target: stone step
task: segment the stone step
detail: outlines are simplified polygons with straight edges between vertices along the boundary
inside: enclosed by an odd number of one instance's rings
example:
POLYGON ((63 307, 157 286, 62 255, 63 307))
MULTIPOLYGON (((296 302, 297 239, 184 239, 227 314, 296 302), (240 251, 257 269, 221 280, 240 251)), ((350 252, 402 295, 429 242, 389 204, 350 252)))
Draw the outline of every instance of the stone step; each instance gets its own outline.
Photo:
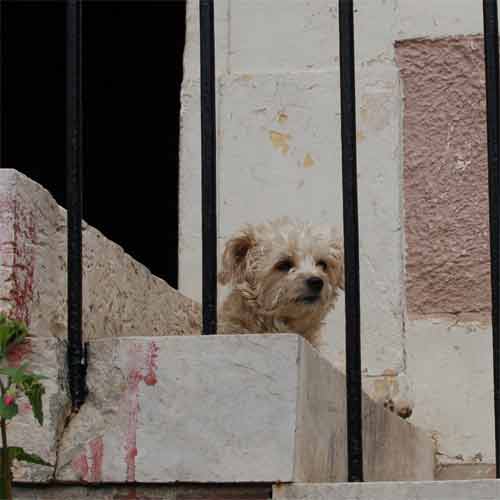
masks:
MULTIPOLYGON (((88 376, 89 398, 78 414, 71 419, 63 435, 59 449, 56 479, 60 481, 168 483, 173 482, 216 483, 319 481, 346 481, 346 424, 345 377, 299 336, 287 334, 274 335, 257 335, 117 338, 91 342, 90 361, 88 376)), ((373 480, 396 479, 432 479, 434 464, 433 444, 424 433, 364 396, 364 454, 366 476, 373 480)))
POLYGON ((273 490, 273 500, 406 500, 500 500, 500 480, 465 480, 463 481, 434 481, 412 482, 344 483, 302 484, 274 485, 273 490))

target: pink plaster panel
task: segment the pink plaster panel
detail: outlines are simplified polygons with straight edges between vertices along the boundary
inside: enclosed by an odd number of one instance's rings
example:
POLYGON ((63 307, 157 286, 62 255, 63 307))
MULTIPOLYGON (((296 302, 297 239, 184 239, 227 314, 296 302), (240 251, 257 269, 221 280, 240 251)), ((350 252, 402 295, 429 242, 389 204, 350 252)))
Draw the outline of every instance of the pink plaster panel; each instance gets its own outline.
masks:
POLYGON ((480 36, 431 40, 411 40, 396 44, 396 55, 404 88, 404 171, 403 178, 404 200, 404 219, 406 246, 406 289, 408 314, 412 316, 484 315, 490 308, 487 169, 483 45, 480 36))

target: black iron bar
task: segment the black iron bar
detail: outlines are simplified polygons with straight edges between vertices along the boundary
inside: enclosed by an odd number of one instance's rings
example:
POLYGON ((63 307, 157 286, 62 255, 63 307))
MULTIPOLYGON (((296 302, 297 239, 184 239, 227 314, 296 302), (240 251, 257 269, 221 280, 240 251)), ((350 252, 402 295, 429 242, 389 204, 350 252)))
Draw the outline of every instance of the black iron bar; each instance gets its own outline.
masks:
POLYGON ((497 0, 483 0, 484 39, 486 83, 487 122, 488 164, 489 206, 490 243, 491 279, 492 313, 493 359, 494 402, 495 426, 496 468, 496 477, 500 479, 500 358, 499 325, 500 299, 500 227, 499 223, 500 207, 500 197, 499 148, 500 139, 499 114, 499 56, 498 33, 498 15, 497 0))
POLYGON ((216 109, 215 86, 215 41, 214 8, 213 0, 200 0, 200 74, 201 96, 201 134, 202 156, 202 275, 203 301, 203 334, 211 335, 217 333, 217 224, 216 201, 216 109))
POLYGON ((353 0, 339 0, 339 26, 341 113, 343 203, 344 246, 345 260, 345 306, 346 328, 346 370, 347 414, 348 464, 348 481, 363 481, 362 428, 362 402, 360 320, 359 267, 359 250, 357 188, 355 94, 353 0))
POLYGON ((69 376, 69 385, 73 408, 77 409, 84 403, 86 388, 85 380, 86 370, 85 355, 82 343, 82 187, 83 152, 82 147, 83 120, 82 97, 82 0, 67 0, 66 5, 66 109, 67 199, 68 287, 67 291, 68 313, 68 351, 67 355, 69 376))

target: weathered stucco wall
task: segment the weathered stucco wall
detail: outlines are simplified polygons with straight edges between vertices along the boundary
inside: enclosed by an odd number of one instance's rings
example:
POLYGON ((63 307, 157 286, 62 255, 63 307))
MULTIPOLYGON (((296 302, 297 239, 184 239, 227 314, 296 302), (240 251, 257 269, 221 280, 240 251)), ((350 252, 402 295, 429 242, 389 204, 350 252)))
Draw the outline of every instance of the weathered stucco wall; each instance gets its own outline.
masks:
POLYGON ((396 53, 404 88, 404 174, 406 262, 406 299, 408 314, 412 316, 474 315, 480 318, 490 311, 488 204, 484 51, 481 37, 462 37, 433 40, 406 41, 398 44, 396 53))
MULTIPOLYGON (((483 32, 481 0, 439 0, 431 3, 408 0, 356 0, 355 12, 357 79, 357 118, 362 328, 364 385, 373 395, 413 401, 414 411, 410 421, 422 424, 436 440, 440 465, 479 464, 476 472, 492 470, 483 466, 493 461, 491 342, 487 315, 489 290, 486 233, 484 157, 485 151, 483 86, 480 45, 475 38, 458 39, 483 32), (439 39, 413 43, 411 39, 439 39)), ((219 235, 220 241, 241 225, 286 214, 341 227, 341 195, 337 1, 333 0, 302 1, 298 0, 219 0, 216 4, 219 235)), ((180 288, 188 297, 201 298, 199 91, 199 49, 197 1, 188 1, 188 28, 182 98, 180 288)), ((338 304, 327 325, 334 361, 342 366, 344 354, 343 302, 338 304)))

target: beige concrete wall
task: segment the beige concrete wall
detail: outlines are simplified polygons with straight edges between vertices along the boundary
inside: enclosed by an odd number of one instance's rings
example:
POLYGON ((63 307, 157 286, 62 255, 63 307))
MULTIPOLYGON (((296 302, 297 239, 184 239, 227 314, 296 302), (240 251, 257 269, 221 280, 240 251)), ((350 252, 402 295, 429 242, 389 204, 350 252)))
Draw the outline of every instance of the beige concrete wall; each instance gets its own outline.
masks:
MULTIPOLYGON (((437 443, 440 464, 487 464, 493 461, 491 334, 487 314, 488 292, 484 226, 484 104, 481 87, 480 45, 465 41, 407 44, 407 63, 414 56, 414 93, 401 69, 403 59, 396 59, 396 43, 420 38, 439 39, 476 35, 482 32, 481 0, 356 0, 355 9, 357 80, 357 117, 362 327, 364 385, 374 396, 413 401, 414 411, 410 420, 423 426, 437 443), (435 68, 427 74, 429 47, 442 47, 432 58, 463 58, 470 66, 455 64, 454 74, 435 68), (434 214, 453 234, 445 245, 439 245, 444 226, 413 234, 416 216, 431 223, 434 214), (433 81, 436 90, 427 103, 442 103, 438 110, 423 103, 419 93, 419 71, 433 81), (442 200, 428 211, 441 186, 449 196, 461 193, 465 211, 458 199, 454 205, 442 200), (440 140, 455 122, 462 132, 451 136, 449 155, 445 155, 440 140), (418 99, 422 110, 417 119, 406 112, 412 98, 418 99), (420 126, 412 131, 421 142, 413 147, 407 141, 412 119, 420 126), (415 273, 414 255, 424 260, 425 273, 415 273), (459 309, 439 306, 460 296, 459 309), (448 265, 451 253, 458 263, 465 257, 466 267, 448 265), (427 162, 407 163, 408 156, 418 160, 427 149, 427 162), (409 169, 422 167, 421 177, 408 177, 409 169), (426 277, 434 278, 432 294, 427 293, 426 277), (424 198, 408 198, 404 186, 413 194, 419 191, 424 198), (482 310, 481 318, 463 314, 472 310, 482 310), (428 307, 412 306, 418 302, 428 300, 428 307), (432 261, 439 272, 433 276, 432 261)), ((220 242, 243 223, 251 223, 281 215, 292 215, 318 222, 341 226, 341 196, 337 2, 333 0, 306 2, 299 0, 224 0, 216 2, 219 232, 220 242)), ((188 1, 188 27, 182 100, 180 289, 189 296, 200 299, 201 253, 200 239, 199 52, 197 1, 188 1)), ((342 366, 344 353, 342 301, 328 320, 328 332, 334 361, 342 366)))

